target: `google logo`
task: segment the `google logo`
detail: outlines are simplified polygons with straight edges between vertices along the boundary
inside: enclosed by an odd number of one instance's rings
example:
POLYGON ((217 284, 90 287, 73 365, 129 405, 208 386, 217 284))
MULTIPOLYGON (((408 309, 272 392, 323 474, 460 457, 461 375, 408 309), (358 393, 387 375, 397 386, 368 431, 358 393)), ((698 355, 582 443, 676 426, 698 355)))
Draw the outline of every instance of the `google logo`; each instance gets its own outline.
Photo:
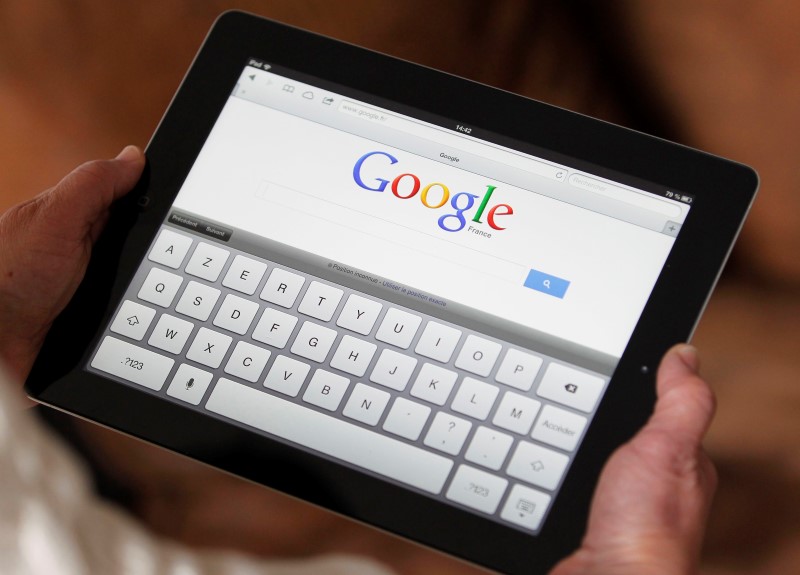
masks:
MULTIPOLYGON (((365 183, 362 177, 362 169, 366 161, 372 163, 380 162, 384 165, 395 165, 399 160, 385 151, 374 151, 365 154, 356 161, 353 170, 353 179, 358 186, 368 191, 384 192, 389 185, 393 195, 402 200, 407 200, 418 196, 423 206, 430 209, 437 210, 449 203, 454 212, 445 214, 438 218, 438 226, 443 230, 449 232, 459 232, 467 225, 467 216, 463 215, 472 209, 480 196, 466 192, 456 193, 451 197, 449 188, 445 184, 438 182, 428 184, 423 187, 420 178, 412 173, 401 173, 392 179, 376 178, 369 184, 365 183), (385 159, 390 161, 386 164, 385 159)), ((492 195, 496 187, 488 184, 486 190, 480 201, 476 212, 470 221, 477 223, 484 223, 480 220, 486 212, 486 222, 492 229, 500 231, 506 229, 498 224, 498 218, 511 215, 515 212, 510 205, 502 203, 488 207, 492 195)))

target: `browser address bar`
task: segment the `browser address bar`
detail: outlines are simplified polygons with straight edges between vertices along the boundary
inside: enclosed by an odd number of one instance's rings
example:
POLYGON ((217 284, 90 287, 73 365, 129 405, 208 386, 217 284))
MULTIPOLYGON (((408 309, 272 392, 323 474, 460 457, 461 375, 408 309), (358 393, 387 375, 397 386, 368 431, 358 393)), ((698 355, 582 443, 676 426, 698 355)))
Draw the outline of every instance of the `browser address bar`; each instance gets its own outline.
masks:
POLYGON ((428 126, 394 115, 378 109, 368 107, 352 101, 344 100, 339 104, 338 111, 363 120, 383 125, 389 128, 445 145, 449 147, 454 151, 472 154, 511 167, 527 172, 559 181, 566 181, 569 171, 565 168, 500 150, 489 145, 483 144, 428 126))

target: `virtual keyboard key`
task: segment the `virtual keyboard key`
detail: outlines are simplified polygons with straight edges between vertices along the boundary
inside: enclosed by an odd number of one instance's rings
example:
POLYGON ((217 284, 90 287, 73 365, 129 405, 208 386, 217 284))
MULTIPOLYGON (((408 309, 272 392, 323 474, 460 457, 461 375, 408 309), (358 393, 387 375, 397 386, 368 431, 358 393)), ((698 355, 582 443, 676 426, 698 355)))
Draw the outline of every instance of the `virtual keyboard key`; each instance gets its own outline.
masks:
POLYGON ((429 402, 439 405, 445 404, 454 386, 458 376, 456 372, 445 369, 437 365, 425 363, 422 367, 410 391, 411 395, 429 402))
POLYGON ((129 300, 125 300, 119 310, 113 322, 110 327, 111 331, 128 337, 137 341, 142 339, 155 316, 155 310, 135 302, 129 300))
POLYGON ((429 321, 426 326, 415 348, 416 353, 443 363, 447 363, 450 359, 462 335, 461 331, 453 328, 433 321, 429 321))
POLYGON ((508 485, 508 481, 504 479, 466 465, 460 465, 446 493, 447 498, 487 514, 493 514, 496 510, 508 485))
POLYGON ((427 406, 414 402, 408 400, 402 397, 398 397, 395 401, 383 425, 383 429, 389 432, 412 441, 416 441, 420 436, 426 422, 431 412, 431 408, 427 406))
POLYGON ((257 382, 261 375, 272 352, 262 348, 243 341, 239 341, 234 349, 224 369, 226 373, 253 383, 257 382))
POLYGON ((378 422, 386 407, 391 397, 387 392, 359 383, 355 387, 342 413, 347 417, 360 421, 368 425, 375 426, 378 422))
POLYGON ((337 320, 337 325, 363 335, 369 334, 373 327, 383 307, 380 303, 360 296, 352 293, 348 298, 337 320))
POLYGON ((196 248, 185 269, 186 273, 196 276, 211 282, 215 282, 218 278, 230 254, 229 252, 216 246, 201 241, 196 248))
POLYGON ((174 354, 180 354, 194 327, 192 323, 172 316, 164 313, 159 319, 147 343, 152 346, 174 354))
POLYGON ((541 487, 551 490, 556 488, 569 462, 569 458, 562 454, 532 443, 521 441, 518 445, 507 468, 507 473, 511 476, 541 487))
POLYGON ((297 317, 277 310, 272 308, 267 308, 264 311, 257 325, 252 334, 252 338, 257 341, 268 344, 274 347, 281 349, 285 347, 298 321, 297 317))
POLYGON ((574 450, 580 438, 587 423, 586 418, 547 404, 542 410, 532 432, 533 438, 568 451, 574 450))
POLYGON ((190 281, 179 300, 175 310, 179 313, 201 321, 206 321, 209 317, 220 295, 220 291, 212 287, 194 281, 190 281))
POLYGON ((339 345, 330 362, 331 367, 344 371, 355 376, 360 377, 364 375, 377 349, 376 345, 353 337, 348 335, 344 335, 341 340, 339 345))
POLYGON ((526 435, 530 430, 542 404, 538 401, 513 392, 506 392, 503 397, 495 413, 492 423, 497 426, 522 435, 526 435))
POLYGON ((332 317, 343 295, 343 291, 332 286, 318 282, 312 281, 307 290, 298 308, 299 312, 323 321, 329 321, 332 317))
POLYGON ((390 308, 387 312, 376 333, 375 337, 379 340, 404 349, 409 347, 421 323, 422 319, 418 316, 402 311, 396 308, 390 308))
POLYGON ((454 456, 459 454, 472 427, 472 423, 468 421, 445 412, 437 413, 425 438, 423 443, 428 446, 454 456))
POLYGON ((171 382, 167 390, 167 395, 181 400, 194 405, 198 405, 202 399, 212 380, 212 373, 197 368, 188 364, 181 364, 173 377, 171 382))
POLYGON ((531 489, 522 485, 515 485, 512 489, 501 512, 500 517, 505 520, 531 531, 538 529, 551 502, 550 496, 537 490, 531 489))
POLYGON ((406 355, 401 354, 391 349, 384 349, 379 357, 373 370, 370 376, 370 381, 374 382, 399 391, 403 391, 406 387, 409 380, 418 362, 416 358, 406 355))
POLYGON ((267 264, 240 255, 236 255, 223 280, 222 285, 243 293, 250 295, 254 294, 257 287, 265 273, 267 268, 267 264))
POLYGON ((336 331, 322 326, 309 321, 306 321, 301 327, 291 347, 291 352, 302 357, 321 363, 324 362, 338 334, 336 331))
POLYGON ((489 375, 497 359, 502 347, 499 343, 492 341, 473 335, 469 335, 466 339, 464 344, 455 362, 456 367, 463 369, 484 377, 489 375))
POLYGON ((336 411, 338 408, 349 386, 350 380, 342 376, 317 368, 303 396, 303 401, 317 406, 330 411, 336 411))
POLYGON ((508 350, 495 377, 497 381, 514 387, 524 391, 530 390, 543 362, 542 358, 513 348, 508 350))
POLYGON ((168 229, 162 229, 148 257, 149 260, 177 270, 181 265, 192 244, 192 239, 168 229))
POLYGON ((262 392, 244 385, 222 378, 217 383, 206 404, 206 409, 311 449, 433 494, 440 494, 453 465, 450 459, 371 430, 262 392))
POLYGON ((309 365, 289 357, 280 354, 275 360, 264 382, 264 386, 289 396, 296 397, 310 370, 309 365))
POLYGON ((513 443, 513 439, 511 436, 489 428, 481 426, 477 429, 469 446, 465 454, 466 460, 497 471, 501 468, 513 443))
POLYGON ((106 336, 97 351, 90 365, 97 369, 151 389, 157 391, 161 389, 174 364, 174 360, 110 336, 106 336))
POLYGON ((246 334, 260 306, 255 302, 251 301, 229 294, 228 294, 219 309, 213 322, 214 325, 241 335, 246 334))
POLYGON ((499 391, 496 386, 471 378, 465 377, 460 386, 451 406, 454 411, 468 415, 477 419, 484 420, 488 416, 495 401, 499 391))
POLYGON ((149 272, 138 293, 138 297, 143 300, 166 308, 170 307, 174 298, 183 282, 183 278, 179 276, 154 267, 149 272))
POLYGON ((218 368, 228 349, 232 342, 232 338, 226 335, 201 327, 194 339, 186 355, 188 359, 202 364, 212 368, 218 368))
POLYGON ((297 274, 278 268, 274 268, 269 277, 261 293, 260 298, 285 308, 292 308, 300 291, 305 282, 305 278, 297 274))
POLYGON ((537 390, 538 395, 567 406, 588 413, 594 409, 601 395, 604 384, 604 379, 557 363, 551 363, 548 368, 537 390))

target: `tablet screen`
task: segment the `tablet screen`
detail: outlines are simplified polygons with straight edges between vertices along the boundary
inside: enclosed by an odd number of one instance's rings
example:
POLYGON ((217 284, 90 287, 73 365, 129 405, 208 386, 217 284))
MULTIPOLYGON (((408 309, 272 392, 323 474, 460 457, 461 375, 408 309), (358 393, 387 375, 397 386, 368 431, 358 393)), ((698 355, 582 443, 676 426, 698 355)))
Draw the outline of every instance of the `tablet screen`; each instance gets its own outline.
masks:
POLYGON ((87 369, 302 449, 529 534, 539 532, 690 209, 693 197, 516 143, 456 119, 434 116, 251 58, 244 69, 162 225, 90 359, 87 369))

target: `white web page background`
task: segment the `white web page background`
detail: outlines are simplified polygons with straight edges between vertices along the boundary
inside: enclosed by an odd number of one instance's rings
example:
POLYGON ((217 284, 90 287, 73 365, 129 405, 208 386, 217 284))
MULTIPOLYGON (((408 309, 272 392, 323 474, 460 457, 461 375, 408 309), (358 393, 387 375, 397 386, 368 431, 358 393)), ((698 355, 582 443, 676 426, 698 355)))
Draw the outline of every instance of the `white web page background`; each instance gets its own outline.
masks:
MULTIPOLYGON (((385 145, 240 99, 230 98, 175 202, 176 207, 411 286, 417 289, 553 335, 617 357, 621 355, 673 243, 674 238, 536 194, 537 177, 532 176, 530 190, 520 189, 385 145), (443 232, 436 223, 441 216, 455 211, 447 204, 438 210, 425 207, 418 196, 403 201, 392 194, 390 183, 384 192, 367 191, 353 180, 355 161, 373 150, 389 153, 399 161, 394 165, 384 156, 374 156, 365 161, 361 173, 365 184, 374 188, 378 177, 389 180, 402 173, 417 174, 423 185, 438 181, 448 186, 451 197, 461 191, 479 196, 472 209, 464 213, 468 224, 459 232, 443 232), (526 276, 532 268, 571 282, 563 300, 523 286, 526 276), (492 230, 487 224, 488 209, 499 203, 511 205, 515 213, 495 219, 506 230, 492 230), (471 221, 489 184, 496 187, 479 225, 471 221), (469 225, 493 235, 489 238, 469 232, 469 225)), ((431 203, 439 199, 441 189, 431 190, 431 203)))

